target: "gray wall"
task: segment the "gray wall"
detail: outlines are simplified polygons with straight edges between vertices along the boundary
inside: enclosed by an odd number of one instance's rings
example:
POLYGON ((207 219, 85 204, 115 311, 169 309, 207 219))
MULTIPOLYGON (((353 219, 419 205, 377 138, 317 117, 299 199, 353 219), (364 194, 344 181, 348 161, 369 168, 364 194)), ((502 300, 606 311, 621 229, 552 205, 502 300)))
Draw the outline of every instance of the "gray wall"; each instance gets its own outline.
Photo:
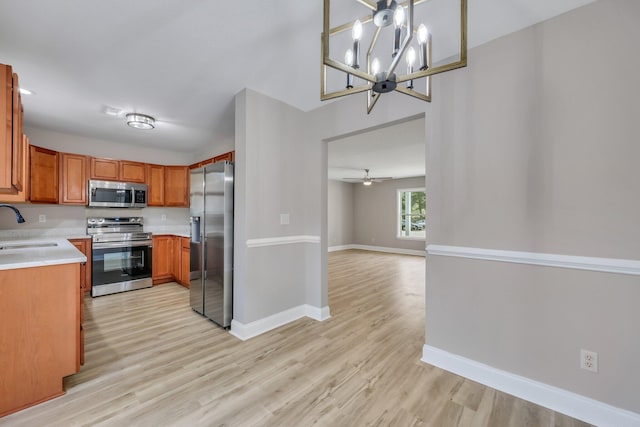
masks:
POLYGON ((86 229, 86 218, 94 216, 140 216, 144 218, 144 224, 146 231, 159 232, 166 230, 174 232, 188 232, 189 209, 185 208, 150 207, 142 209, 96 209, 79 206, 32 204, 14 204, 20 211, 27 222, 20 224, 16 223, 14 213, 8 209, 0 209, 0 237, 36 237, 40 235, 66 235, 73 236, 84 233, 86 229), (40 224, 39 219, 40 215, 45 215, 46 222, 40 224))
MULTIPOLYGON (((32 145, 51 149, 57 151, 123 160, 127 160, 168 165, 189 165, 206 157, 195 158, 194 154, 167 150, 151 149, 133 144, 125 144, 113 141, 91 138, 32 127, 25 127, 25 133, 29 138, 32 145)), ((220 153, 231 151, 227 150, 220 153)))
POLYGON ((249 240, 306 235, 307 209, 304 203, 310 189, 304 184, 307 177, 302 129, 304 129, 304 113, 288 105, 247 89, 236 96, 236 152, 234 270, 234 321, 247 324, 307 303, 307 256, 308 246, 319 246, 319 244, 305 243, 260 247, 248 246, 249 240), (283 212, 290 215, 290 225, 280 225, 280 216, 283 212))
POLYGON ((355 203, 354 190, 355 184, 334 180, 328 180, 328 200, 327 204, 328 220, 328 232, 329 246, 342 246, 354 244, 354 201, 355 203))
POLYGON ((375 183, 371 186, 355 185, 354 234, 354 244, 424 251, 425 247, 425 240, 397 239, 397 190, 411 188, 425 188, 425 177, 412 178, 398 179, 375 183))
MULTIPOLYGON (((637 137, 640 91, 637 20, 640 15, 640 2, 633 0, 603 0, 471 50, 468 68, 434 78, 434 109, 428 117, 427 188, 431 207, 427 243, 572 255, 640 259, 640 200, 638 196, 640 145, 637 137)), ((640 347, 637 328, 640 323, 640 284, 639 277, 436 256, 427 257, 427 294, 426 342, 431 346, 640 413, 638 394, 640 347), (577 369, 581 347, 600 353, 600 372, 596 374, 577 369)))

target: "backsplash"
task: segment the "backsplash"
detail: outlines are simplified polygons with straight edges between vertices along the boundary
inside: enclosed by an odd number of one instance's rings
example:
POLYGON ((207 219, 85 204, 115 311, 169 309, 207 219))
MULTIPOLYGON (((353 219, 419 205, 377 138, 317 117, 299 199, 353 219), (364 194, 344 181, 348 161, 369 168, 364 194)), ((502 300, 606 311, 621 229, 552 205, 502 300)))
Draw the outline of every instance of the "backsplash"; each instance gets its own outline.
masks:
POLYGON ((18 224, 15 219, 15 214, 9 209, 0 207, 0 238, 28 238, 42 236, 57 236, 78 237, 86 234, 86 218, 96 216, 114 217, 121 216, 144 216, 145 231, 160 233, 189 233, 189 208, 175 208, 149 207, 141 209, 102 209, 88 208, 81 206, 18 204, 14 204, 20 211, 26 222, 22 224, 18 224), (45 222, 40 222, 40 218, 43 214, 45 222))

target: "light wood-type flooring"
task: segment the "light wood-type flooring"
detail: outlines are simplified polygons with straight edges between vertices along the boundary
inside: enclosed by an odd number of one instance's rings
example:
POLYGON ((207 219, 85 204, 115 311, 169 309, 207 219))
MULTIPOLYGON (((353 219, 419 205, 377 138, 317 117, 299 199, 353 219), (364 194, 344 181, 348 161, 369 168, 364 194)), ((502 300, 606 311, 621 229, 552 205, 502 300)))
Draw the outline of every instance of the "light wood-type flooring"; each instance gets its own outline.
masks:
POLYGON ((581 426, 585 424, 441 370, 420 361, 425 329, 424 278, 425 258, 359 251, 329 253, 329 300, 332 318, 323 322, 304 318, 247 341, 242 342, 189 309, 187 290, 173 283, 147 289, 86 300, 86 363, 81 372, 66 378, 67 395, 1 419, 0 426, 381 426, 581 426))

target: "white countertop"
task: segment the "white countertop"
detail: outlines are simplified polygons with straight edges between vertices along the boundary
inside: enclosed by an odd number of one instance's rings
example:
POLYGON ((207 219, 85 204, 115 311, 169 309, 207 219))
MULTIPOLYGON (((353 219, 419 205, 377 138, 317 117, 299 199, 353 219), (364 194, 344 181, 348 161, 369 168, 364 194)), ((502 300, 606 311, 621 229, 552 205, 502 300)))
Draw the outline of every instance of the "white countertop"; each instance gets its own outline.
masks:
POLYGON ((54 246, 0 249, 0 270, 34 267, 62 264, 87 262, 87 258, 67 240, 62 238, 48 238, 44 237, 38 239, 16 240, 9 239, 0 241, 0 248, 7 246, 49 244, 56 244, 54 246))

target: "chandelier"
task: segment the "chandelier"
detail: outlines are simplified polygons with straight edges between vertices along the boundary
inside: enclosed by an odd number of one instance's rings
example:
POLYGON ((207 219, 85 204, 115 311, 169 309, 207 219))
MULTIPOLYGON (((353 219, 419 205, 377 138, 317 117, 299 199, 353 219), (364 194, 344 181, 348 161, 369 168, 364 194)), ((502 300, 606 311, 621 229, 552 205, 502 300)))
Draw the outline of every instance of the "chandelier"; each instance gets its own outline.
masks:
MULTIPOLYGON (((369 10, 369 14, 335 27, 331 27, 331 0, 324 0, 324 18, 321 45, 322 52, 321 83, 321 100, 327 100, 367 91, 367 113, 370 113, 382 94, 396 91, 431 103, 431 76, 467 66, 467 0, 460 0, 459 9, 459 34, 457 55, 451 53, 444 47, 439 53, 436 66, 432 61, 432 37, 429 27, 421 22, 416 29, 414 22, 416 6, 423 4, 428 15, 432 14, 431 19, 439 20, 434 25, 449 30, 455 22, 441 22, 447 18, 451 18, 452 14, 442 9, 456 3, 455 0, 408 0, 400 3, 395 0, 354 0, 369 10), (346 86, 342 89, 327 93, 327 75, 328 67, 346 74, 346 86), (331 49, 338 50, 342 48, 343 61, 331 57, 331 49), (361 44, 369 40, 368 49, 364 52, 365 60, 363 69, 361 58, 363 54, 361 44), (402 62, 406 63, 406 74, 400 75, 396 72, 402 62), (354 77, 362 81, 362 85, 354 86, 354 77), (345 34, 351 30, 351 38, 345 41, 345 34), (449 5, 433 7, 438 2, 449 5), (450 62, 442 63, 445 58, 453 58, 450 62)), ((441 39, 435 33, 436 45, 441 39)))

